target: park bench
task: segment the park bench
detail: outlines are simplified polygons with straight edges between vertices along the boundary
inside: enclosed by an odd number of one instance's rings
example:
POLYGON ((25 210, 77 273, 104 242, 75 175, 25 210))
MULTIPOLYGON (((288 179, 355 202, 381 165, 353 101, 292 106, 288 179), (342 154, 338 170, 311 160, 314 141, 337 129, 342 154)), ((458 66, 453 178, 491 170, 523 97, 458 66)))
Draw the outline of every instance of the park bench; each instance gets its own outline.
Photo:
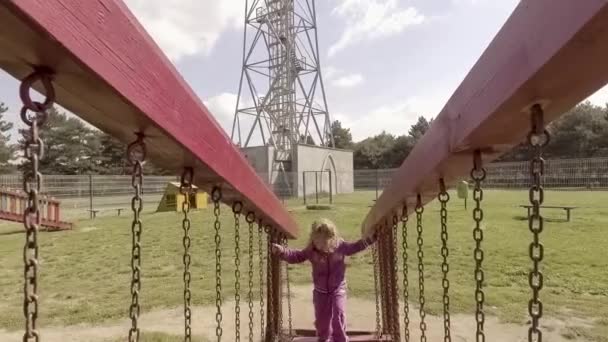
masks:
POLYGON ((116 210, 117 212, 117 216, 121 216, 121 212, 126 208, 105 208, 101 209, 97 208, 98 209, 87 209, 91 214, 92 218, 96 218, 97 213, 103 211, 112 211, 116 210))
MULTIPOLYGON (((571 214, 571 210, 573 210, 577 208, 578 207, 570 206, 541 206, 541 208, 552 209, 561 209, 566 211, 566 221, 570 222, 571 214)), ((529 219, 530 217, 533 206, 528 204, 529 205, 520 205, 520 207, 527 208, 527 214, 529 219)))

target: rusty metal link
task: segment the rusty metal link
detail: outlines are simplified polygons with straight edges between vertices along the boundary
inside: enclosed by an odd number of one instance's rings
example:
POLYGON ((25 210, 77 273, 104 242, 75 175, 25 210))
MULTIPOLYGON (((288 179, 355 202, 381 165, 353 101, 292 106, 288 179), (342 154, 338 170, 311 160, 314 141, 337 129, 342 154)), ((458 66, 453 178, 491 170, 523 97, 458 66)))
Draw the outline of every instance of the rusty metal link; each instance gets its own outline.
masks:
POLYGON ((221 237, 220 232, 221 228, 220 217, 220 204, 222 197, 221 187, 215 185, 212 190, 211 196, 214 206, 214 219, 215 239, 214 237, 215 245, 215 254, 216 260, 215 269, 216 291, 216 333, 217 341, 220 342, 223 334, 222 323, 223 316, 222 311, 222 274, 221 259, 222 255, 221 246, 221 237))
POLYGON ((55 99, 52 81, 52 71, 44 69, 33 72, 23 80, 20 87, 20 93, 23 104, 21 115, 22 120, 29 128, 29 132, 24 135, 26 142, 24 148, 24 155, 28 162, 29 170, 25 170, 23 176, 23 189, 27 196, 27 206, 24 211, 25 244, 23 250, 24 274, 24 294, 23 311, 25 319, 25 331, 23 337, 23 342, 40 341, 40 336, 37 329, 38 307, 38 274, 39 256, 38 233, 40 225, 40 201, 39 197, 42 185, 43 177, 39 170, 39 161, 43 159, 44 147, 43 141, 39 135, 39 130, 46 120, 47 115, 46 110, 53 106, 55 99), (31 101, 29 92, 33 84, 40 81, 45 88, 46 98, 43 103, 31 101), (29 109, 35 112, 31 117, 26 114, 29 109))
POLYGON ((235 278, 235 341, 238 342, 240 341, 240 218, 243 207, 242 203, 238 201, 233 203, 232 210, 234 215, 235 225, 234 240, 235 238, 235 250, 234 248, 235 255, 234 259, 235 267, 235 272, 234 270, 235 278))
POLYGON ((485 295, 483 291, 483 284, 485 276, 483 268, 484 253, 482 249, 483 235, 482 225, 483 217, 483 211, 481 207, 481 203, 483 199, 483 190, 481 185, 486 177, 486 171, 482 164, 481 152, 477 149, 474 154, 473 167, 470 175, 474 182, 474 188, 473 195, 476 205, 473 211, 473 218, 475 222, 475 227, 473 231, 473 237, 475 241, 474 255, 475 265, 474 277, 476 284, 475 294, 476 308, 476 342, 485 342, 485 334, 484 330, 485 320, 484 305, 485 299, 485 295))
MULTIPOLYGON (((373 267, 374 287, 375 301, 376 327, 375 325, 376 330, 375 332, 377 338, 380 338, 382 334, 381 316, 379 286, 379 271, 378 248, 378 239, 372 246, 372 261, 373 267)), ((378 230, 377 232, 378 236, 380 233, 378 230)))
POLYGON ((394 339, 397 336, 396 325, 392 314, 395 303, 394 292, 393 293, 394 288, 392 272, 390 255, 392 247, 392 239, 389 234, 391 233, 388 220, 386 218, 384 225, 385 234, 382 235, 382 245, 383 251, 381 255, 384 273, 384 288, 386 291, 387 299, 386 303, 388 304, 386 309, 388 321, 388 326, 390 334, 394 339))
POLYGON ((398 277, 399 273, 398 240, 398 228, 399 218, 397 214, 393 214, 393 230, 392 243, 393 253, 391 262, 393 266, 393 292, 395 295, 394 301, 395 309, 395 320, 394 325, 395 335, 395 339, 400 340, 399 317, 399 308, 400 304, 399 299, 399 281, 398 277))
POLYGON ((539 328, 540 322, 543 312, 543 306, 539 296, 540 292, 543 287, 543 275, 540 269, 540 264, 544 256, 544 247, 540 240, 540 236, 544 227, 544 219, 541 214, 540 208, 544 200, 544 191, 542 181, 545 168, 545 161, 542 157, 543 147, 549 143, 550 137, 548 132, 545 128, 544 121, 544 114, 540 105, 536 104, 531 108, 531 130, 528 136, 528 144, 533 150, 533 155, 530 164, 531 183, 529 191, 529 200, 532 206, 532 212, 528 219, 529 229, 533 235, 533 241, 529 247, 529 255, 532 262, 532 269, 529 274, 529 284, 532 291, 532 297, 529 302, 528 307, 528 311, 531 318, 531 325, 528 331, 528 342, 542 342, 542 332, 539 328))
POLYGON ((140 313, 139 293, 141 289, 141 235, 143 230, 143 226, 140 217, 143 207, 142 191, 143 185, 143 166, 146 156, 146 149, 143 132, 136 133, 137 139, 127 147, 127 157, 129 162, 132 166, 132 186, 134 190, 134 195, 131 202, 131 208, 133 213, 132 230, 132 244, 131 267, 132 271, 131 288, 131 293, 132 299, 129 311, 129 315, 132 323, 129 333, 129 342, 139 341, 140 331, 138 325, 138 320, 140 313))
MULTIPOLYGON (((288 321, 289 337, 291 338, 294 336, 293 331, 292 310, 291 297, 291 292, 289 272, 289 265, 286 261, 285 264, 285 274, 287 294, 288 321)), ((288 248, 288 242, 287 237, 283 235, 283 240, 282 238, 284 248, 288 248)))
POLYGON ((265 284, 264 279, 264 262, 265 260, 263 244, 263 225, 261 219, 258 223, 258 241, 259 275, 259 297, 260 319, 260 327, 261 341, 265 341, 265 313, 264 304, 265 306, 264 297, 264 290, 265 284))
POLYGON ((402 212, 401 218, 402 224, 402 262, 403 260, 402 273, 403 296, 404 306, 404 338, 405 342, 409 342, 410 338, 409 323, 410 325, 409 312, 409 295, 408 264, 408 244, 407 240, 408 234, 407 235, 408 211, 406 203, 403 207, 402 212))
MULTIPOLYGON (((274 294, 274 284, 272 280, 273 276, 272 261, 272 245, 275 241, 274 236, 274 230, 267 224, 264 229, 267 236, 267 249, 266 253, 267 257, 267 287, 268 301, 270 305, 275 305, 274 294)), ((276 333, 274 330, 276 325, 274 314, 274 310, 270 309, 267 313, 268 325, 270 329, 266 332, 270 335, 270 341, 276 341, 277 338, 276 333)))
POLYGON ((423 261, 424 257, 423 248, 423 243, 424 243, 422 235, 423 231, 422 222, 422 218, 424 210, 422 203, 421 195, 419 194, 417 197, 417 202, 415 210, 416 214, 417 222, 417 244, 418 248, 417 252, 418 262, 419 284, 419 303, 420 325, 420 332, 421 330, 420 341, 422 342, 426 342, 426 332, 427 326, 425 320, 426 315, 425 311, 424 276, 424 265, 423 261))
POLYGON ((183 242, 184 251, 183 258, 184 270, 183 274, 184 288, 184 341, 187 342, 191 341, 192 337, 191 320, 192 316, 191 305, 191 293, 190 289, 191 275, 190 271, 191 259, 190 251, 191 241, 190 235, 191 221, 189 215, 191 207, 190 199, 193 192, 193 169, 190 167, 185 167, 180 180, 180 194, 185 197, 182 206, 183 219, 182 222, 182 228, 184 233, 183 242))
POLYGON ((450 284, 448 279, 449 267, 448 259, 449 253, 448 244, 448 235, 447 226, 448 216, 447 205, 450 197, 445 184, 444 179, 440 179, 440 192, 438 197, 441 207, 440 212, 441 234, 442 247, 441 248, 442 261, 441 268, 443 276, 442 280, 443 296, 443 307, 444 329, 444 342, 451 342, 451 327, 449 307, 450 302, 449 291, 450 284))
POLYGON ((254 241, 254 231, 253 227, 255 222, 255 214, 252 212, 248 212, 246 216, 246 221, 248 225, 248 293, 247 297, 249 313, 248 311, 249 324, 248 322, 249 333, 248 338, 249 342, 253 342, 254 314, 254 299, 253 288, 254 284, 253 280, 254 276, 254 253, 253 249, 254 241))

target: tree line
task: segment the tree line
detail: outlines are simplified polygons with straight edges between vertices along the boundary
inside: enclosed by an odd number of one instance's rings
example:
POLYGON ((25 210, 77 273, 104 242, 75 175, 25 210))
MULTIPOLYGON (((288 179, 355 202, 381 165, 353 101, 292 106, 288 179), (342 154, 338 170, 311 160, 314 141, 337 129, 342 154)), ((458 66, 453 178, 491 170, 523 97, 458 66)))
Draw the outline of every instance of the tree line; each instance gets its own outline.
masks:
MULTIPOLYGON (((39 161, 39 168, 43 174, 74 175, 83 174, 106 175, 113 175, 130 174, 130 169, 126 161, 126 145, 113 137, 99 130, 88 126, 81 119, 70 117, 53 107, 47 111, 48 115, 46 122, 40 129, 39 134, 44 143, 44 158, 39 161)), ((5 115, 8 109, 4 104, 0 102, 0 174, 8 174, 22 171, 26 161, 22 158, 22 153, 29 131, 25 129, 18 129, 19 138, 16 144, 10 144, 10 132, 13 128, 13 124, 6 121, 5 115)), ((169 174, 167 171, 148 163, 145 169, 147 174, 169 174)))
MULTIPOLYGON (((61 174, 65 175, 86 174, 106 175, 111 174, 129 174, 129 168, 126 164, 125 155, 126 145, 109 135, 85 124, 78 118, 70 117, 53 107, 48 112, 47 122, 40 130, 41 137, 45 143, 45 156, 40 162, 40 170, 45 174, 61 174)), ((594 105, 589 102, 585 102, 578 105, 550 124, 547 128, 551 135, 551 140, 544 153, 546 159, 608 157, 608 104, 604 107, 594 105)), ((336 148, 353 150, 354 169, 378 169, 399 167, 403 161, 432 124, 433 120, 420 116, 406 134, 397 136, 384 132, 354 143, 349 128, 343 127, 340 121, 334 121, 331 126, 336 148)), ((27 131, 20 128, 18 143, 10 144, 10 133, 14 125, 6 120, 5 115, 8 109, 4 104, 0 102, 0 174, 14 173, 22 169, 23 161, 21 157, 27 131)), ((527 160, 529 155, 526 142, 522 143, 501 157, 500 161, 520 161, 527 160)), ((171 174, 171 172, 150 163, 145 169, 148 174, 171 174)), ((302 137, 303 142, 312 143, 302 137)))
MULTIPOLYGON (((551 159, 608 157, 608 103, 605 107, 597 106, 589 102, 584 102, 579 104, 546 127, 552 137, 544 152, 544 158, 551 159)), ((336 147, 353 150, 354 169, 372 169, 395 168, 399 167, 418 141, 430 127, 433 121, 420 116, 415 124, 411 126, 407 134, 396 136, 386 132, 370 137, 358 142, 353 142, 350 129, 346 128, 338 121, 332 122, 332 131, 336 147)), ((502 156, 498 161, 519 161, 528 160, 529 154, 527 143, 523 141, 508 153, 502 156)))

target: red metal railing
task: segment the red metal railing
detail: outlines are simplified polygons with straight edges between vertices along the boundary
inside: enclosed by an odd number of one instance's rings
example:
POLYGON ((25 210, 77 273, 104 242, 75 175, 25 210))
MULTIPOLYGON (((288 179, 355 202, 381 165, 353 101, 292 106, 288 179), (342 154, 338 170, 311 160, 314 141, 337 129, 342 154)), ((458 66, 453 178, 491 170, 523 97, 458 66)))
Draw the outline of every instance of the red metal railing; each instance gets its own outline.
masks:
MULTIPOLYGON (((24 218, 24 211, 27 205, 27 196, 22 192, 1 189, 0 192, 0 219, 16 222, 23 222, 24 218)), ((50 230, 63 230, 72 228, 72 223, 62 221, 60 214, 60 206, 61 202, 51 197, 42 196, 40 203, 41 225, 50 230)))
POLYGON ((0 67, 18 79, 23 79, 32 72, 32 66, 42 65, 54 71, 53 83, 56 88, 56 102, 103 131, 126 143, 133 142, 135 132, 144 132, 149 160, 180 175, 185 166, 194 168, 194 183, 209 193, 216 184, 222 187, 222 201, 229 205, 237 201, 243 202, 244 212, 252 212, 265 223, 275 227, 291 238, 297 234, 296 223, 278 199, 253 169, 190 87, 121 0, 98 0, 94 1, 66 0, 42 1, 36 0, 0 1, 0 20, 6 29, 0 31, 0 67))

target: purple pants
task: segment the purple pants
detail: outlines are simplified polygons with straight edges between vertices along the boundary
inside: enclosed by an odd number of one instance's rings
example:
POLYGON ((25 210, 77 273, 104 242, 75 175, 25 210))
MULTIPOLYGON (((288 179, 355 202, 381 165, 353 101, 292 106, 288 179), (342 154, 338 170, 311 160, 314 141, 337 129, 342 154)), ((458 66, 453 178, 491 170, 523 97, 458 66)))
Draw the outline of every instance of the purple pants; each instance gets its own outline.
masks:
POLYGON ((346 290, 339 290, 331 293, 322 293, 317 291, 313 291, 313 302, 315 310, 315 326, 318 338, 320 342, 325 342, 329 341, 338 342, 344 342, 348 341, 346 333, 346 319, 345 315, 346 297, 346 290))

